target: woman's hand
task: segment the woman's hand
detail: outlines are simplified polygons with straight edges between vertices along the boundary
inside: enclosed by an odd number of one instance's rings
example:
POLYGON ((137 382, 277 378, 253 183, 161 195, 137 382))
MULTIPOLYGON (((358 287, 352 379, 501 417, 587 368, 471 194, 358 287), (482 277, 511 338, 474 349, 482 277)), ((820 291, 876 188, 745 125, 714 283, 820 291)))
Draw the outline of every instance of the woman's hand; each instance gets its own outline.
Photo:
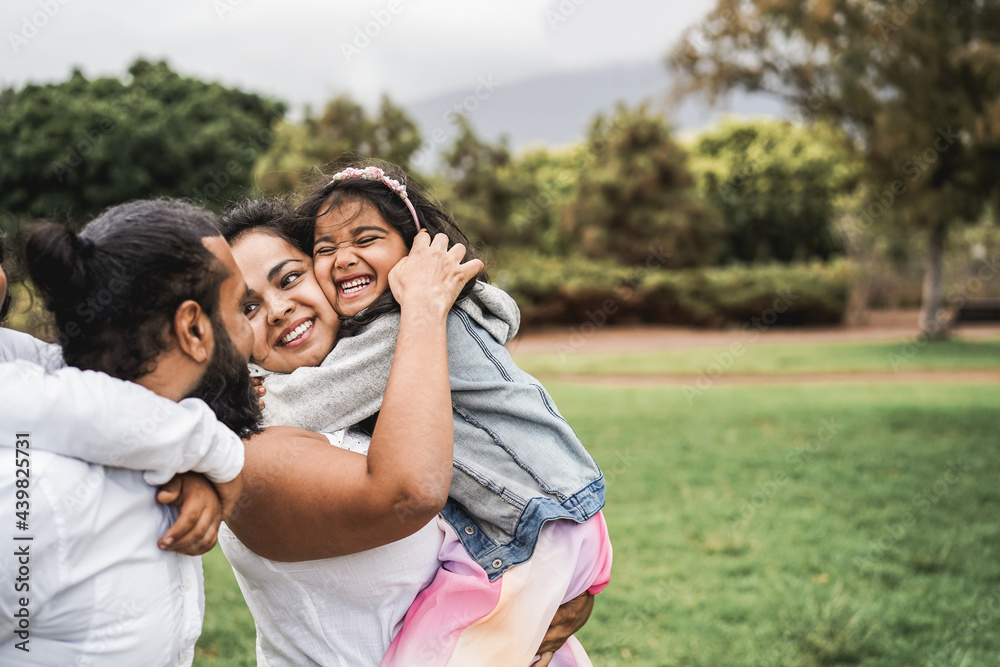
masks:
POLYGON ((559 607, 557 611, 538 651, 541 659, 531 667, 546 667, 552 659, 554 653, 577 631, 586 623, 593 609, 594 596, 586 592, 559 607))
POLYGON ((422 230, 414 239, 409 255, 398 262, 388 274, 389 284, 395 298, 403 307, 414 306, 429 314, 443 316, 449 311, 465 284, 481 272, 484 267, 482 261, 475 259, 463 263, 466 251, 463 245, 457 244, 448 250, 448 236, 438 233, 432 241, 429 234, 422 230))
MULTIPOLYGON (((180 511, 178 518, 173 525, 157 543, 161 549, 194 556, 204 554, 213 548, 217 541, 218 529, 222 519, 222 504, 213 484, 199 473, 183 473, 177 475, 161 488, 157 495, 157 500, 162 503, 179 507, 180 511)), ((238 476, 239 482, 242 486, 242 478, 238 476)))

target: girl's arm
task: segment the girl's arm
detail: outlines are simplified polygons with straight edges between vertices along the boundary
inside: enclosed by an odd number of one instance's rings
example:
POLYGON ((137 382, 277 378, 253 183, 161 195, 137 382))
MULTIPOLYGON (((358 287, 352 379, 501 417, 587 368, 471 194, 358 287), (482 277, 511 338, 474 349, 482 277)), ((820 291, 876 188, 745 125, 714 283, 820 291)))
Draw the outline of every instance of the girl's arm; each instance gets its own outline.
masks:
POLYGON ((205 403, 198 399, 185 399, 178 403, 157 395, 144 387, 97 372, 68 367, 49 372, 34 363, 18 361, 0 364, 0 432, 12 433, 29 423, 34 425, 32 444, 37 449, 102 465, 145 471, 144 480, 154 486, 164 484, 177 473, 189 471, 202 472, 214 483, 230 482, 239 475, 243 462, 243 446, 239 438, 219 421, 205 403))
POLYGON ((367 457, 333 447, 320 436, 288 427, 274 427, 247 441, 244 495, 228 525, 245 545, 260 556, 283 561, 301 561, 355 553, 396 541, 419 530, 445 505, 451 480, 453 433, 447 354, 446 315, 463 285, 483 268, 477 259, 461 265, 465 250, 460 244, 447 251, 447 238, 439 234, 431 244, 427 234, 417 235, 410 254, 389 275, 392 291, 401 305, 400 328, 387 389, 367 457))

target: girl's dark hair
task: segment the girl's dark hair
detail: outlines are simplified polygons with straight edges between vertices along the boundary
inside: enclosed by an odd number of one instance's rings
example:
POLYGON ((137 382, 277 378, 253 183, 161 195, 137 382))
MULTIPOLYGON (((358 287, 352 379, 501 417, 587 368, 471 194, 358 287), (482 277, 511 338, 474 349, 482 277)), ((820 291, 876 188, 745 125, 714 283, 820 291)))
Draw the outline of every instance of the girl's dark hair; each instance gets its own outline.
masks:
POLYGON ((162 199, 132 202, 110 208, 86 226, 79 235, 61 224, 39 223, 28 237, 26 256, 31 278, 55 317, 57 336, 67 364, 86 370, 99 370, 118 378, 133 381, 153 370, 155 359, 171 345, 167 330, 181 302, 194 299, 210 318, 217 318, 220 286, 229 272, 203 244, 201 238, 219 236, 213 214, 184 201, 162 199))
POLYGON ((218 224, 220 230, 227 243, 231 245, 244 235, 253 231, 270 233, 284 240, 311 257, 312 253, 312 226, 297 216, 293 208, 284 198, 274 197, 262 197, 254 199, 245 199, 233 205, 222 214, 218 224), (308 247, 302 248, 306 226, 310 237, 308 247))
MULTIPOLYGON (((408 177, 398 166, 384 161, 354 156, 346 156, 327 166, 317 178, 317 185, 298 207, 297 212, 301 221, 296 228, 297 245, 311 257, 317 217, 346 205, 356 205, 357 209, 349 220, 361 214, 364 204, 373 207, 381 217, 401 234, 407 248, 411 248, 417 231, 412 215, 400 196, 382 182, 356 178, 332 181, 333 174, 349 167, 360 169, 370 166, 380 167, 387 177, 394 179, 406 187, 407 195, 417 214, 422 227, 433 235, 444 234, 449 238, 449 248, 459 242, 466 247, 465 261, 479 257, 476 250, 448 212, 417 183, 408 177)), ((383 313, 398 311, 399 305, 388 289, 370 306, 353 317, 342 318, 341 336, 353 335, 383 313)), ((485 270, 466 284, 457 300, 469 297, 477 279, 488 283, 488 276, 485 270)))
MULTIPOLYGON (((2 325, 6 318, 10 309, 11 303, 10 285, 9 280, 10 276, 8 276, 8 287, 7 292, 0 307, 0 325, 2 325)), ((5 257, 5 235, 0 231, 0 269, 1 271, 5 257)))

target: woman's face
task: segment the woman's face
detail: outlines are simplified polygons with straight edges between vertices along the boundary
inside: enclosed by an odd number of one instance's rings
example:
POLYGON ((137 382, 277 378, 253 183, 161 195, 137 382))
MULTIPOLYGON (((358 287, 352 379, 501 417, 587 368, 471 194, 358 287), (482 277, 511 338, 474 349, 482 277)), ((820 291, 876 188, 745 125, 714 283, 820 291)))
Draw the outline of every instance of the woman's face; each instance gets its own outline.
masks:
POLYGON ((389 289, 388 273, 408 252, 404 239, 398 231, 383 219, 376 209, 367 204, 347 203, 318 217, 316 221, 314 255, 316 279, 330 303, 341 316, 352 316, 371 305, 378 297, 389 289))
POLYGON ((255 336, 251 360, 266 369, 287 374, 300 367, 318 365, 332 349, 340 325, 336 314, 316 282, 310 258, 282 238, 265 231, 243 234, 231 247, 233 255, 246 281, 248 288, 243 307, 255 336))

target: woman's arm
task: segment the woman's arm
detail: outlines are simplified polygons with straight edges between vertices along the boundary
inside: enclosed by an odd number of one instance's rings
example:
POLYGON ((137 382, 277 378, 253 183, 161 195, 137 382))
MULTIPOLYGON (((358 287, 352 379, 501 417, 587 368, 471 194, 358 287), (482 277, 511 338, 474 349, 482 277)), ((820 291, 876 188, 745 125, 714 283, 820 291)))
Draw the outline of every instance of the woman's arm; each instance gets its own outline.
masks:
POLYGON ((260 556, 283 561, 301 561, 355 553, 396 541, 413 533, 430 521, 446 502, 451 476, 453 433, 447 357, 446 315, 463 285, 483 268, 477 259, 461 265, 465 250, 460 245, 447 250, 447 238, 440 234, 432 244, 426 234, 418 234, 409 256, 396 265, 389 277, 393 293, 401 305, 400 328, 387 390, 367 457, 331 446, 320 435, 277 426, 247 441, 244 494, 228 525, 245 545, 260 556))

